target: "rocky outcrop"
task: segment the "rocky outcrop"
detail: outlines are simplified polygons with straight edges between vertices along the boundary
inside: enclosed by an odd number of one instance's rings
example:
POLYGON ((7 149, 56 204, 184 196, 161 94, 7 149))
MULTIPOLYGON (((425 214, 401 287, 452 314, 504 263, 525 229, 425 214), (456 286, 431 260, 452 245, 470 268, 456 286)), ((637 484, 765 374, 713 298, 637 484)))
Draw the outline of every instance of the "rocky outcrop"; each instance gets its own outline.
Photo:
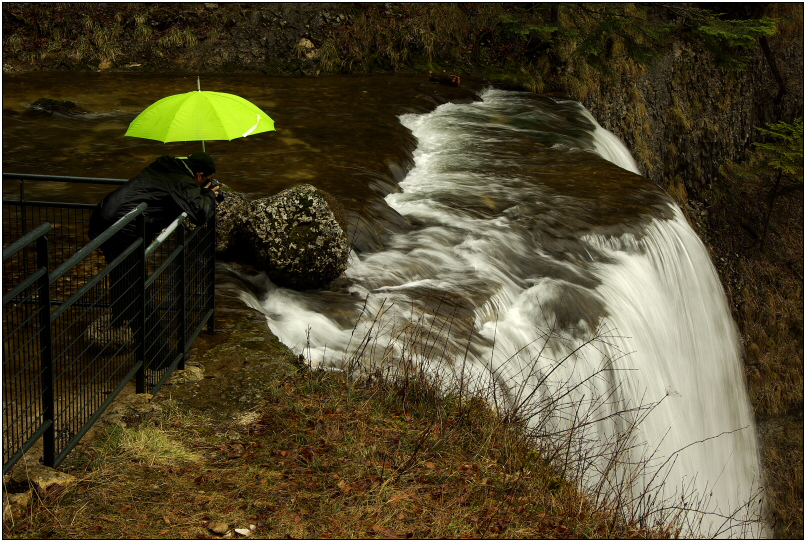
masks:
POLYGON ((251 204, 239 193, 233 191, 222 183, 222 189, 225 194, 225 199, 217 205, 216 216, 216 252, 219 258, 227 260, 235 260, 240 247, 238 245, 239 241, 243 239, 245 234, 244 225, 244 218, 249 212, 251 204))
POLYGON ((344 228, 343 212, 334 197, 308 184, 286 190, 272 197, 249 202, 236 193, 231 193, 218 207, 217 220, 217 253, 220 259, 243 263, 264 271, 275 284, 299 290, 325 288, 346 270, 350 247, 344 228))
POLYGON ((57 114, 67 116, 80 116, 88 112, 72 101, 47 98, 40 98, 30 105, 32 110, 48 115, 57 114))
POLYGON ((63 493, 65 489, 78 481, 75 476, 38 464, 34 454, 29 453, 21 458, 8 475, 4 475, 4 519, 9 519, 14 512, 19 512, 27 507, 34 492, 38 495, 40 500, 57 497, 63 493))
POLYGON ((337 221, 327 202, 323 192, 310 185, 302 185, 285 191, 273 197, 252 202, 251 210, 245 221, 247 236, 255 249, 250 256, 255 267, 266 271, 270 279, 277 284, 299 289, 324 288, 346 269, 349 248, 346 235, 337 221))
POLYGON ((664 187, 684 185, 688 196, 696 199, 719 175, 719 170, 727 160, 738 160, 759 134, 755 127, 777 120, 791 121, 803 112, 803 36, 802 32, 792 35, 777 35, 770 38, 771 57, 767 58, 760 49, 755 51, 747 69, 732 71, 716 65, 712 55, 678 43, 654 66, 626 85, 601 84, 599 89, 582 100, 600 124, 620 137, 630 150, 643 174, 664 187), (783 95, 772 74, 771 62, 774 62, 786 85, 787 92, 783 95))

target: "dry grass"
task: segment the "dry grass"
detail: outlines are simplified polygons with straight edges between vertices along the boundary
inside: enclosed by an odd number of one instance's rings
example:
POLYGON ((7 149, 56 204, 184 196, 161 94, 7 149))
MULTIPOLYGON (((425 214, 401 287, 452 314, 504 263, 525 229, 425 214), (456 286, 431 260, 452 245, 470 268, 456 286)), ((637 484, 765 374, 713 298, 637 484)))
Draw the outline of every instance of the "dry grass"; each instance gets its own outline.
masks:
MULTIPOLYGON (((399 329, 384 321, 385 307, 368 317, 369 326, 345 360, 353 372, 312 370, 303 365, 294 375, 265 385, 263 410, 239 421, 214 418, 166 399, 148 419, 131 419, 127 428, 110 427, 92 446, 71 458, 71 473, 81 481, 60 495, 44 496, 3 526, 8 538, 190 538, 215 536, 209 527, 215 521, 261 538, 666 538, 686 535, 686 511, 700 505, 653 501, 652 490, 633 496, 631 488, 651 458, 637 465, 630 462, 630 451, 636 444, 631 431, 652 408, 651 404, 615 414, 633 425, 604 443, 584 433, 608 398, 597 398, 572 407, 575 423, 565 430, 551 422, 568 411, 571 389, 561 387, 539 401, 506 394, 492 378, 490 390, 469 392, 468 381, 445 383, 428 370, 428 360, 444 357, 446 329, 459 324, 450 314, 440 325, 424 317, 404 323, 399 329), (395 353, 399 370, 379 372, 376 363, 395 353), (586 492, 580 489, 592 470, 598 469, 600 484, 586 492), (393 327, 391 344, 379 345, 377 331, 387 325, 393 327)), ((664 484, 662 473, 655 485, 664 484)))
POLYGON ((259 417, 245 425, 200 419, 168 402, 154 419, 134 421, 129 428, 112 428, 75 462, 73 472, 81 482, 54 499, 41 499, 3 527, 6 538, 189 538, 213 536, 206 526, 212 521, 224 522, 231 528, 254 528, 255 538, 462 538, 568 538, 572 537, 623 538, 668 537, 671 531, 643 529, 622 520, 617 512, 596 506, 529 447, 517 425, 504 423, 479 400, 466 400, 461 405, 428 389, 402 388, 385 383, 355 383, 340 373, 304 370, 268 390, 269 402, 259 417))

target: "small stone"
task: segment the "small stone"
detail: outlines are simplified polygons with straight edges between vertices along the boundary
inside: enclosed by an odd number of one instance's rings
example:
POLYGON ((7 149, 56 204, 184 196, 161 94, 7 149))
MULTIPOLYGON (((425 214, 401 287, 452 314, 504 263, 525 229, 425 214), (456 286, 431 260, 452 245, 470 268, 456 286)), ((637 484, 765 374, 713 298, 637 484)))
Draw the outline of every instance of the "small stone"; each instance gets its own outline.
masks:
POLYGON ((233 531, 237 534, 241 536, 247 536, 251 533, 250 529, 241 528, 237 528, 233 531))
POLYGON ((212 521, 206 526, 210 531, 216 534, 223 535, 227 533, 229 529, 229 525, 227 523, 212 521))
POLYGON ((73 476, 42 465, 30 465, 18 464, 12 472, 12 479, 14 483, 21 484, 27 484, 36 490, 41 495, 45 495, 63 491, 67 487, 75 482, 76 478, 73 476))
POLYGON ((3 517, 4 521, 10 521, 13 517, 15 513, 20 513, 25 510, 32 500, 32 496, 33 490, 29 490, 22 493, 5 493, 4 496, 3 517))
POLYGON ((202 367, 194 365, 187 365, 184 370, 175 370, 166 382, 166 385, 173 385, 197 382, 204 378, 204 371, 202 367))

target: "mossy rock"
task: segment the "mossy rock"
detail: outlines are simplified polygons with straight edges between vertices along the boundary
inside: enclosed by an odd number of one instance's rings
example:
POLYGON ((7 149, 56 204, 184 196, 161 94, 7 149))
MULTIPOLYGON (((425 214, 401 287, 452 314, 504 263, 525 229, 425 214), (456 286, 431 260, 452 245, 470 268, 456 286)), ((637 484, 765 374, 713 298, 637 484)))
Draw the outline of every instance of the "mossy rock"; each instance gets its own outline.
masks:
POLYGON ((301 290, 325 288, 343 273, 347 266, 350 248, 344 228, 345 219, 343 210, 334 197, 321 190, 306 184, 286 190, 270 198, 265 198, 252 202, 247 216, 244 221, 245 233, 245 242, 252 250, 242 251, 241 258, 247 263, 265 271, 274 284, 301 290))
POLYGON ((31 108, 36 110, 45 112, 51 115, 55 113, 63 115, 72 116, 82 115, 88 112, 72 101, 66 100, 61 100, 49 98, 40 98, 31 105, 31 108))

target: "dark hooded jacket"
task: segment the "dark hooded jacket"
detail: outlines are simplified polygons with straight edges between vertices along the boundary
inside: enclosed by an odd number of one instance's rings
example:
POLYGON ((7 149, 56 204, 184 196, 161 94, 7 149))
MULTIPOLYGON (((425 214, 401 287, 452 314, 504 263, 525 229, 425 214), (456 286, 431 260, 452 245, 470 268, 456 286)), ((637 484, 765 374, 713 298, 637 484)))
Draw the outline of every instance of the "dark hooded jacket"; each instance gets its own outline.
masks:
MULTIPOLYGON (((144 212, 146 239, 150 240, 173 221, 183 211, 187 213, 189 219, 196 225, 204 224, 215 212, 215 193, 210 189, 199 187, 193 179, 193 174, 183 161, 167 154, 158 158, 140 173, 106 196, 94 209, 89 224, 89 237, 93 239, 141 203, 147 203, 148 207, 144 212)), ((123 248, 136 238, 135 222, 133 221, 112 238, 115 245, 125 244, 123 248)))

